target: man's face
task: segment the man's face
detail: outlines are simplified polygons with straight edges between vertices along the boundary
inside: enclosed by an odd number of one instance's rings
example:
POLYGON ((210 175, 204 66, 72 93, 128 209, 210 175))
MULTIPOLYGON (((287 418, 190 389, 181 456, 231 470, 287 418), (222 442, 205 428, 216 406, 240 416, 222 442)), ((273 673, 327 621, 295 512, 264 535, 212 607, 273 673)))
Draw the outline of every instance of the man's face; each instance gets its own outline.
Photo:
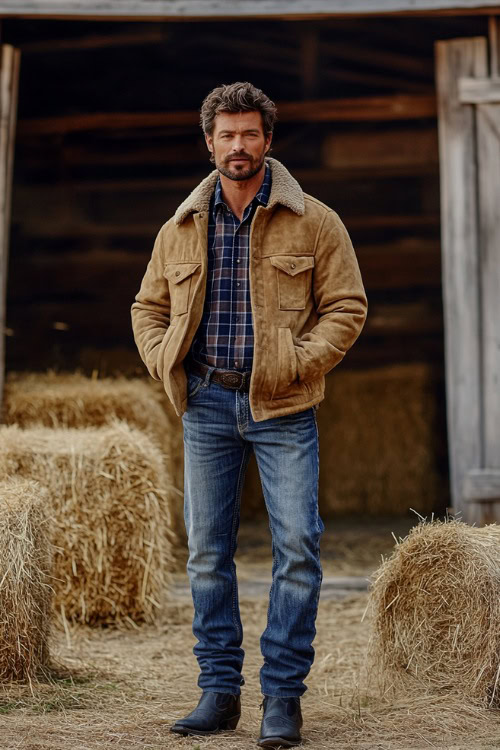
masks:
POLYGON ((270 147, 272 135, 264 136, 261 112, 253 111, 237 113, 220 113, 216 116, 212 135, 205 136, 208 149, 212 153, 215 164, 220 173, 232 180, 239 181, 248 180, 259 172, 263 165, 265 156, 270 147))

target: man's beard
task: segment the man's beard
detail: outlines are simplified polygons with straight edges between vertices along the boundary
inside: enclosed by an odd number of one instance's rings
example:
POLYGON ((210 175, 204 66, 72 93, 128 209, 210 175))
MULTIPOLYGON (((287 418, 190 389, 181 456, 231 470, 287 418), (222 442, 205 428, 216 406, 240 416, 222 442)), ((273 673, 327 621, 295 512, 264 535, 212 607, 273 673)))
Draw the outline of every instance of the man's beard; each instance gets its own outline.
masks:
POLYGON ((244 181, 250 179, 260 171, 264 163, 265 155, 266 151, 263 151, 259 159, 257 160, 245 152, 241 152, 225 159, 219 164, 216 163, 216 167, 221 174, 234 181, 244 181), (231 171, 230 168, 231 161, 237 158, 245 158, 249 160, 249 166, 246 168, 238 166, 237 171, 231 171))

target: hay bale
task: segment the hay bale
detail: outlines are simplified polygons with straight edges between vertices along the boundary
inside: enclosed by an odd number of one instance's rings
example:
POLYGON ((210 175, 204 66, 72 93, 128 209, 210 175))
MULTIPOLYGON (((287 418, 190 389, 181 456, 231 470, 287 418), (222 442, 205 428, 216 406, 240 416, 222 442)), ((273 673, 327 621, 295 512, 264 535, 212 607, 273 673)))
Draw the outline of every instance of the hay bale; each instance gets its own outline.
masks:
POLYGON ((173 530, 182 538, 185 532, 183 519, 182 464, 178 448, 178 427, 174 427, 165 410, 164 403, 166 396, 151 388, 145 379, 108 378, 98 379, 86 377, 79 373, 60 374, 50 373, 9 374, 6 382, 3 415, 5 424, 27 427, 38 425, 49 427, 93 427, 107 425, 118 419, 128 422, 132 426, 144 431, 157 443, 163 454, 166 470, 166 483, 165 490, 169 497, 173 530))
POLYGON ((167 584, 167 570, 172 569, 172 547, 169 531, 171 524, 170 509, 165 493, 165 471, 160 451, 144 433, 121 422, 108 427, 73 429, 37 428, 22 430, 14 426, 0 428, 0 477, 14 474, 39 480, 48 490, 47 505, 51 520, 51 541, 57 547, 54 559, 55 606, 62 619, 93 624, 125 620, 155 622, 167 584))
POLYGON ((52 591, 50 586, 51 550, 48 538, 47 518, 44 507, 45 501, 44 493, 36 482, 12 479, 0 482, 0 681, 28 680, 34 677, 48 665, 49 655, 48 641, 52 591))
MULTIPOLYGON (((175 486, 183 495, 184 477, 184 449, 182 420, 177 415, 172 404, 166 394, 164 388, 163 383, 155 380, 148 376, 147 383, 164 412, 169 424, 170 448, 170 452, 172 459, 174 482, 175 486)), ((183 518, 183 506, 181 502, 180 507, 181 518, 180 531, 182 537, 185 538, 185 528, 183 518)))
POLYGON ((373 616, 373 650, 386 681, 392 682, 398 690, 458 693, 465 698, 487 705, 500 706, 500 526, 492 525, 481 528, 471 527, 459 521, 420 523, 396 547, 392 555, 376 572, 370 597, 373 616))

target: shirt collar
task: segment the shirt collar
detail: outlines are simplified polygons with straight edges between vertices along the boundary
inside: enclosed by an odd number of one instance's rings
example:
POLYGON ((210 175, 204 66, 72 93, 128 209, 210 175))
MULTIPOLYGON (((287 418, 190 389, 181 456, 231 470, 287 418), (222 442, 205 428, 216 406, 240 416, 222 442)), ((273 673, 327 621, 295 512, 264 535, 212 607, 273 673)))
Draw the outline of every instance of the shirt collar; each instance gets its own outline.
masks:
MULTIPOLYGON (((252 202, 256 201, 265 207, 268 203, 271 190, 271 183, 272 181, 270 165, 266 162, 264 179, 258 192, 255 196, 252 202)), ((214 215, 216 214, 218 206, 223 206, 227 208, 227 206, 222 196, 222 187, 220 177, 217 179, 214 196, 214 215)))

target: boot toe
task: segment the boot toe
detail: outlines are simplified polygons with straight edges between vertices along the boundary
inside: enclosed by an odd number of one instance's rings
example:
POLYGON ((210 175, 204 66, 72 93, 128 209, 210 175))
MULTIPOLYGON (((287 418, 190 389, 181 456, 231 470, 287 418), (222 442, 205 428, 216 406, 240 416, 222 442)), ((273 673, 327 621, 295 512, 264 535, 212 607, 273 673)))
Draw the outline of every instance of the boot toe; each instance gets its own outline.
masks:
POLYGON ((171 732, 183 735, 189 735, 200 736, 214 734, 220 731, 236 729, 241 713, 240 697, 237 695, 203 692, 197 707, 189 715, 178 721, 170 728, 171 732))
POLYGON ((301 744, 300 729, 302 725, 302 718, 299 698, 284 699, 266 696, 263 703, 264 711, 258 745, 262 747, 292 747, 301 744))

